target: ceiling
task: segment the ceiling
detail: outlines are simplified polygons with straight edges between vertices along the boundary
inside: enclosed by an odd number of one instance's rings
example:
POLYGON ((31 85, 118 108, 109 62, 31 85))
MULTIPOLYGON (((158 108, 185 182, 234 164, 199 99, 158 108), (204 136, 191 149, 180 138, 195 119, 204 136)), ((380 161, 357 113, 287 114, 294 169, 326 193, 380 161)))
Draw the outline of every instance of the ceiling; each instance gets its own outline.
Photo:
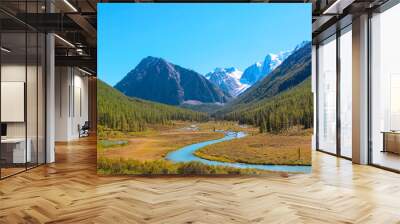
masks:
MULTIPOLYGON (((97 15, 96 6, 98 2, 104 3, 133 2, 174 2, 165 0, 71 0, 1 0, 0 5, 0 18, 2 31, 8 34, 3 38, 10 38, 16 42, 21 41, 18 33, 27 31, 30 32, 53 32, 57 34, 55 39, 56 49, 56 65, 65 66, 78 66, 96 75, 97 61, 97 15)), ((355 15, 360 12, 376 7, 388 0, 252 0, 248 1, 240 0, 233 0, 232 2, 259 2, 282 3, 312 3, 312 7, 313 39, 325 32, 340 20, 349 15, 355 15)), ((176 0, 175 2, 205 2, 200 0, 184 1, 180 1, 176 0)), ((211 1, 208 2, 227 2, 222 0, 211 1)))
POLYGON ((77 66, 93 74, 97 74, 97 23, 96 0, 1 0, 0 5, 0 21, 2 33, 2 43, 13 51, 6 55, 10 60, 13 58, 22 58, 17 56, 28 53, 26 57, 30 58, 30 52, 35 51, 36 47, 32 44, 28 43, 27 48, 27 52, 25 52, 25 32, 27 32, 27 41, 29 42, 38 33, 48 32, 55 33, 55 59, 56 66, 77 66), (29 34, 34 33, 34 35, 29 34))

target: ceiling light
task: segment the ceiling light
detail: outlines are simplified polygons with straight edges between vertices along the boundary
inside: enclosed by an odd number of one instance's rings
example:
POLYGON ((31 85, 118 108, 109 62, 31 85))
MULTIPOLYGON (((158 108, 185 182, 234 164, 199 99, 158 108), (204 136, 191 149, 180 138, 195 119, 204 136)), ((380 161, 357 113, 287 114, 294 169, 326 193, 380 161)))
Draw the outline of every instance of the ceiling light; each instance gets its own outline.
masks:
POLYGON ((322 14, 324 15, 331 14, 342 14, 344 9, 346 8, 354 2, 356 0, 337 0, 325 10, 324 11, 322 14))
POLYGON ((90 76, 91 76, 93 75, 89 72, 78 67, 78 70, 90 76))
POLYGON ((56 34, 53 35, 68 45, 73 48, 75 48, 75 45, 74 45, 70 42, 60 36, 56 34))
POLYGON ((78 12, 78 10, 67 0, 63 0, 65 4, 67 4, 74 12, 78 12))
POLYGON ((7 53, 10 53, 12 51, 4 47, 1 47, 1 49, 0 47, 1 51, 3 51, 7 53))
POLYGON ((83 49, 79 48, 77 48, 76 51, 78 54, 79 55, 83 55, 83 49))

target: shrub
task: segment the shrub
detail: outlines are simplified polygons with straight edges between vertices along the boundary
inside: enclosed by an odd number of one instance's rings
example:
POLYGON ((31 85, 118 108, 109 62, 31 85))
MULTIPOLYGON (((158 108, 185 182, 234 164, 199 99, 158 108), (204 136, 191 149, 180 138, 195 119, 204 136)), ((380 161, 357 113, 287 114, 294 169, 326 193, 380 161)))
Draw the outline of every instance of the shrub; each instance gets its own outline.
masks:
POLYGON ((97 167, 98 173, 103 174, 112 174, 116 175, 123 174, 150 175, 170 174, 191 175, 199 175, 222 174, 231 174, 235 175, 242 174, 257 174, 268 173, 265 171, 254 169, 246 169, 236 168, 224 166, 217 166, 207 165, 197 161, 182 163, 173 163, 169 161, 163 160, 146 161, 130 160, 132 159, 126 160, 122 158, 118 159, 112 159, 103 157, 99 157, 97 163, 97 167))

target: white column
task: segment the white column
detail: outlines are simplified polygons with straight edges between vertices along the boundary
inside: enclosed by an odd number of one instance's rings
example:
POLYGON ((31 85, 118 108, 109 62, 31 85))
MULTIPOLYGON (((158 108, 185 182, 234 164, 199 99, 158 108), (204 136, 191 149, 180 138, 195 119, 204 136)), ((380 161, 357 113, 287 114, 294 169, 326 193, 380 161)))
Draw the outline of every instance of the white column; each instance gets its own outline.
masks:
POLYGON ((352 93, 353 97, 352 104, 352 159, 354 163, 361 164, 368 164, 368 15, 365 14, 353 19, 352 30, 353 34, 352 35, 352 71, 353 75, 352 82, 352 93))
POLYGON ((55 124, 55 52, 54 47, 55 49, 54 34, 47 34, 46 39, 46 50, 47 48, 46 57, 47 66, 46 69, 46 147, 46 163, 51 163, 55 161, 55 146, 54 142, 55 124))

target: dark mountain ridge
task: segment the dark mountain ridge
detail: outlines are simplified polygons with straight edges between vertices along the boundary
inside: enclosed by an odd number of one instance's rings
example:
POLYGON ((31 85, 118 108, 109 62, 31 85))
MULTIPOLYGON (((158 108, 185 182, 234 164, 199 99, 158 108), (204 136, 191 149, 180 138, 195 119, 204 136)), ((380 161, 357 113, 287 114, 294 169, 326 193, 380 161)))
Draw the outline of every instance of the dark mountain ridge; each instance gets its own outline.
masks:
POLYGON ((188 101, 193 101, 205 103, 226 103, 231 97, 229 94, 222 91, 203 76, 196 72, 173 64, 163 59, 149 56, 145 58, 119 82, 114 87, 128 96, 135 97, 172 105, 179 105, 188 101))

